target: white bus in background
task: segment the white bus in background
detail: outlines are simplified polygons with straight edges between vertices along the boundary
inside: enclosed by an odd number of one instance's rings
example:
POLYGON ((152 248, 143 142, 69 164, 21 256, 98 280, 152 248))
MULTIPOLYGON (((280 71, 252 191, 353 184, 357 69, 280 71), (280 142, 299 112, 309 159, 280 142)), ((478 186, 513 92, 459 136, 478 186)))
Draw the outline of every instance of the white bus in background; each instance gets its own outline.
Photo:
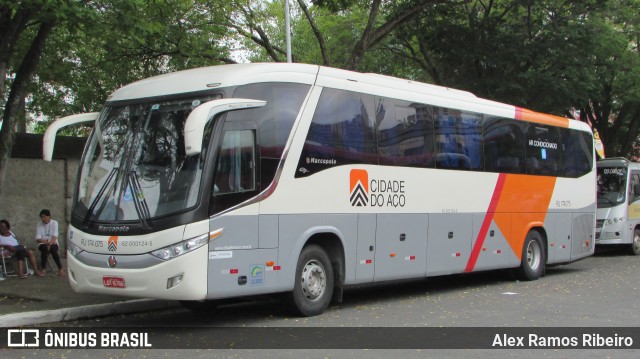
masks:
POLYGON ((632 162, 624 158, 608 158, 597 162, 597 204, 596 241, 597 246, 606 246, 623 245, 628 247, 633 254, 640 255, 640 164, 632 162))
POLYGON ((100 113, 78 115, 56 121, 45 134, 44 157, 50 160, 57 129, 81 121, 96 121, 79 168, 68 238, 69 280, 75 291, 180 300, 189 308, 203 308, 219 299, 286 292, 294 309, 303 316, 323 313, 332 298, 341 301, 343 288, 357 284, 513 267, 522 279, 535 280, 544 274, 545 266, 572 262, 593 254, 596 201, 593 134, 587 124, 478 98, 471 93, 394 78, 302 64, 237 64, 189 70, 154 77, 125 86, 111 95, 100 113))

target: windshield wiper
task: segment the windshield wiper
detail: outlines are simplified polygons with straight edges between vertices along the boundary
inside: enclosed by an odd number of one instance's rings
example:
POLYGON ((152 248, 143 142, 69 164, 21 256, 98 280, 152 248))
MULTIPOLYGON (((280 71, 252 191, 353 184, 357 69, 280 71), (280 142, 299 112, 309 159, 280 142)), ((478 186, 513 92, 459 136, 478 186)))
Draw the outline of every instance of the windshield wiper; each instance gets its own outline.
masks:
MULTIPOLYGON (((108 176, 94 199, 91 203, 85 216, 82 223, 86 226, 96 207, 98 203, 102 199, 105 192, 106 192, 108 185, 113 181, 111 180, 115 177, 116 171, 119 168, 113 167, 108 176)), ((102 205, 99 212, 101 212, 104 207, 104 200, 102 205)), ((96 219, 99 214, 99 213, 96 213, 96 219)))
POLYGON ((141 223, 144 229, 151 229, 150 212, 148 206, 140 185, 139 180, 135 171, 131 171, 129 175, 130 188, 133 192, 132 197, 133 195, 134 207, 139 217, 141 223))

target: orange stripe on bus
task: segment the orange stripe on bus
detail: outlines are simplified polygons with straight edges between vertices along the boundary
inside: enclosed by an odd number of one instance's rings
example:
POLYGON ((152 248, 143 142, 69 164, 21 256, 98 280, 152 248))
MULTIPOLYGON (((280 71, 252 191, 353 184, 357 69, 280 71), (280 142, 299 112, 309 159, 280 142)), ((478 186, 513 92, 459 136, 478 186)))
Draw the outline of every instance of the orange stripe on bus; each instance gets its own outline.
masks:
POLYGON ((500 213, 511 213, 511 216, 495 216, 494 221, 501 231, 505 236, 515 255, 521 260, 523 243, 528 232, 532 227, 542 226, 548 210, 555 186, 556 181, 556 177, 540 176, 533 176, 510 174, 506 178, 496 211, 500 213))
POLYGON ((465 268, 465 272, 471 272, 475 266, 487 233, 494 216, 496 209, 500 202, 500 199, 504 189, 504 186, 507 176, 506 174, 500 174, 498 177, 491 200, 477 238, 475 242, 469 259, 465 268))
POLYGON ((555 126, 559 127, 568 128, 569 126, 569 120, 566 118, 547 114, 535 112, 524 108, 516 107, 516 111, 515 118, 519 120, 555 126))
POLYGON ((529 230, 534 227, 542 227, 547 213, 556 182, 556 177, 509 174, 500 174, 496 183, 490 204, 477 237, 474 242, 471 254, 464 272, 471 272, 475 267, 485 239, 489 226, 492 221, 496 224, 512 249, 517 258, 521 260, 524 241, 529 230))

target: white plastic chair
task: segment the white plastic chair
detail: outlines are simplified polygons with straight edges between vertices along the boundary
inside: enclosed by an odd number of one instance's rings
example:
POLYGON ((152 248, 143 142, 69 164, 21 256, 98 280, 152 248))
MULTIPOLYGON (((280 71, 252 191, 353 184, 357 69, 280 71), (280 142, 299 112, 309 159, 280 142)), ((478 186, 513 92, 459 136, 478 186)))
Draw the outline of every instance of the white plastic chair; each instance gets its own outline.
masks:
MULTIPOLYGON (((0 247, 0 254, 2 261, 2 271, 5 276, 18 276, 17 271, 18 259, 10 252, 3 247, 0 247), (9 271, 7 268, 7 264, 11 265, 11 269, 9 271)), ((28 258, 25 258, 25 264, 26 274, 34 274, 33 270, 29 268, 28 258)))

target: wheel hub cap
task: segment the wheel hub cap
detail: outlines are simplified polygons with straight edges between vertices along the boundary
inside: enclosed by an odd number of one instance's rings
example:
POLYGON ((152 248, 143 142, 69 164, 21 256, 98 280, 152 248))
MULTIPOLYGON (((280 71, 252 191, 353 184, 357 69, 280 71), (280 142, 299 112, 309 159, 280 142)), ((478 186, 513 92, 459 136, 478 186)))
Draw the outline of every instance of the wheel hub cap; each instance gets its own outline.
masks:
POLYGON ((301 283, 302 290, 306 298, 312 301, 314 301, 321 297, 326 288, 326 275, 324 269, 320 263, 314 260, 307 263, 302 270, 301 283))
POLYGON ((538 242, 530 242, 527 248, 527 262, 529 266, 532 270, 536 270, 540 264, 540 255, 541 251, 540 246, 536 243, 538 242))

